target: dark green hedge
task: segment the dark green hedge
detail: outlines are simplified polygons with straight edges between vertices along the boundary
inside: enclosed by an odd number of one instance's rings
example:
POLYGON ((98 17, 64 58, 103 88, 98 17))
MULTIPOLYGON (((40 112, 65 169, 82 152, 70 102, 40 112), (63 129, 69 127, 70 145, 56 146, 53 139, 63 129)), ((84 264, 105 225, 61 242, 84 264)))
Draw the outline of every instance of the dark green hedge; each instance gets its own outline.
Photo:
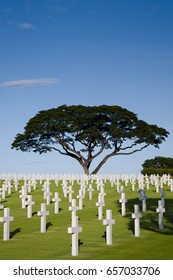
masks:
POLYGON ((156 174, 160 175, 169 174, 172 176, 173 176, 173 168, 143 168, 143 170, 141 170, 141 172, 144 176, 145 174, 149 175, 156 174))

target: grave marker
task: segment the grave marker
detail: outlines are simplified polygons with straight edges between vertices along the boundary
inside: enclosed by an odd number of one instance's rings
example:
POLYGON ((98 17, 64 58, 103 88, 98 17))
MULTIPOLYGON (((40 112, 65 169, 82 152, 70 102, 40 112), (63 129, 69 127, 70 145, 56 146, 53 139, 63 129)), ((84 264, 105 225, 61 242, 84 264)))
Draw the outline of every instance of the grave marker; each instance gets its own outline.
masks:
POLYGON ((92 184, 90 184, 89 187, 88 191, 89 193, 89 200, 92 200, 93 196, 93 193, 94 189, 92 188, 92 184))
POLYGON ((41 233, 47 232, 46 231, 46 216, 49 215, 49 211, 46 211, 46 205, 45 203, 41 203, 41 211, 38 211, 37 214, 39 216, 41 216, 41 229, 40 227, 41 233))
POLYGON ((14 217, 10 216, 10 208, 4 208, 4 216, 2 217, 0 217, 0 222, 3 222, 4 223, 3 232, 3 239, 4 241, 9 240, 10 236, 10 222, 13 221, 14 221, 14 217))
POLYGON ((144 189, 140 189, 139 192, 139 200, 142 201, 142 211, 145 212, 146 212, 146 199, 147 201, 146 191, 144 189))
POLYGON ((163 213, 165 212, 165 208, 163 207, 162 202, 160 199, 158 202, 158 208, 156 209, 156 213, 157 211, 159 218, 159 222, 158 220, 159 224, 159 229, 163 229, 164 228, 163 223, 163 213))
POLYGON ((2 190, 1 194, 3 201, 6 197, 6 188, 4 184, 2 186, 2 190))
POLYGON ((68 229, 68 233, 71 234, 72 234, 72 256, 78 256, 79 246, 78 234, 81 232, 82 232, 82 227, 79 227, 78 224, 78 216, 74 216, 72 220, 72 227, 69 227, 68 229))
POLYGON ((27 190, 25 185, 23 185, 22 188, 21 192, 20 190, 21 194, 20 197, 22 201, 22 208, 25 208, 26 206, 25 201, 26 203, 27 194, 27 190))
POLYGON ((99 193, 98 198, 98 202, 96 202, 96 206, 98 207, 98 220, 102 220, 103 218, 103 206, 105 206, 105 204, 103 200, 104 196, 103 197, 102 193, 99 193))
POLYGON ((139 205, 134 205, 134 214, 133 212, 132 217, 134 220, 134 231, 135 237, 140 237, 140 219, 142 216, 139 212, 139 205))
POLYGON ((72 200, 72 196, 74 192, 71 185, 70 187, 69 185, 68 194, 69 198, 69 202, 73 201, 72 200))
POLYGON ((4 207, 0 202, 0 210, 4 209, 4 207))
POLYGON ((120 190, 120 183, 119 179, 117 179, 116 186, 116 190, 119 194, 120 190))
POLYGON ((72 220, 75 215, 76 217, 76 212, 79 208, 80 207, 76 206, 76 199, 72 199, 72 203, 71 201, 72 205, 69 207, 69 211, 72 211, 72 220))
POLYGON ((161 188, 161 192, 160 196, 161 198, 162 206, 165 207, 165 192, 164 188, 161 188))
POLYGON ((112 224, 115 224, 115 220, 113 219, 112 218, 112 210, 106 210, 106 219, 103 220, 103 225, 106 225, 106 244, 108 245, 112 245, 112 224))
POLYGON ((36 204, 34 203, 36 202, 32 201, 32 195, 28 195, 28 197, 27 195, 28 199, 25 203, 25 204, 27 207, 27 216, 28 218, 32 218, 32 205, 36 204))
POLYGON ((79 209, 82 210, 83 208, 83 197, 84 199, 83 193, 81 188, 79 191, 79 195, 78 193, 77 197, 79 200, 79 209))
POLYGON ((50 187, 48 186, 47 185, 45 194, 46 196, 46 204, 49 205, 50 205, 50 197, 52 194, 51 190, 50 192, 50 187))
POLYGON ((125 196, 125 192, 123 192, 125 191, 121 192, 121 199, 119 201, 121 204, 121 212, 122 216, 125 216, 126 214, 126 205, 127 201, 125 196))
POLYGON ((55 196, 52 200, 54 203, 54 212, 55 214, 59 213, 59 203, 61 200, 61 198, 59 198, 59 193, 57 192, 55 192, 55 196))

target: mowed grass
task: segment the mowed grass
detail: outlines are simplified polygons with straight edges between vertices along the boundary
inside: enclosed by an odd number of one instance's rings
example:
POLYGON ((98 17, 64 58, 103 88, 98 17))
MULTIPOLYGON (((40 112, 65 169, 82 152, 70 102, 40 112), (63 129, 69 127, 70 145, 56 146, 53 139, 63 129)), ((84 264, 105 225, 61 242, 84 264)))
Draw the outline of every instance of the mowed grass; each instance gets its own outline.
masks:
MULTIPOLYGON (((131 186, 129 183, 125 188, 127 201, 126 208, 127 213, 125 217, 121 217, 120 205, 119 201, 120 195, 116 190, 116 186, 111 187, 110 182, 106 181, 104 186, 106 194, 105 199, 105 205, 103 209, 105 219, 106 209, 112 209, 113 215, 115 222, 113 226, 113 245, 106 245, 105 234, 106 228, 103 224, 103 221, 98 220, 98 210, 96 206, 99 191, 97 189, 95 180, 93 183, 94 192, 93 193, 93 199, 89 200, 87 190, 83 203, 83 209, 76 212, 79 219, 79 224, 82 228, 82 232, 79 235, 79 254, 76 258, 71 256, 71 234, 68 234, 68 229, 71 225, 71 213, 68 209, 70 205, 68 197, 63 196, 61 181, 57 187, 54 181, 50 181, 50 187, 52 194, 51 199, 57 190, 61 199, 60 205, 60 212, 54 215, 54 202, 47 206, 47 210, 51 213, 47 218, 47 229, 46 233, 40 233, 40 218, 37 214, 41 207, 41 203, 45 202, 43 196, 42 185, 38 180, 36 190, 32 189, 31 193, 36 205, 33 205, 33 218, 27 218, 27 208, 22 209, 21 199, 19 197, 21 187, 24 181, 21 181, 17 192, 12 187, 12 194, 8 195, 2 203, 5 207, 10 207, 10 215, 14 217, 14 221, 10 225, 10 241, 3 241, 3 223, 0 223, 0 259, 3 260, 98 260, 173 260, 173 195, 168 186, 164 186, 166 193, 166 212, 164 215, 164 230, 158 229, 158 215, 156 211, 160 197, 160 193, 156 193, 155 187, 151 185, 149 190, 147 190, 147 212, 142 213, 141 226, 141 237, 135 237, 133 232, 134 226, 134 221, 131 217, 133 210, 134 204, 139 204, 141 209, 141 203, 138 198, 137 185, 135 191, 131 191, 131 186)), ((72 198, 76 198, 80 187, 75 180, 73 187, 74 193, 72 198)), ((3 210, 0 210, 0 217, 3 217, 3 210)), ((0 186, 2 185, 3 181, 1 181, 0 186)))

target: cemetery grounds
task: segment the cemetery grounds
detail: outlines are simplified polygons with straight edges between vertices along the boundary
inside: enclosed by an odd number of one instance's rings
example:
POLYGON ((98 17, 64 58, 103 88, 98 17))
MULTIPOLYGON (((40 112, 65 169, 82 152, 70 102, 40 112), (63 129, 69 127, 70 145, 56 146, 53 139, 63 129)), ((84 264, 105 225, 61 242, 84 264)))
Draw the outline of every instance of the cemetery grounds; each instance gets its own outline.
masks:
MULTIPOLYGON (((62 185, 64 178, 59 177, 58 180, 50 179, 51 200, 54 196, 54 192, 58 192, 61 199, 59 203, 60 211, 56 215, 54 212, 54 204, 52 201, 46 208, 49 212, 46 222, 46 233, 40 233, 40 218, 37 214, 40 209, 41 203, 45 202, 42 190, 45 180, 36 179, 36 189, 34 189, 31 182, 31 189, 29 194, 32 194, 32 198, 35 203, 32 209, 32 218, 27 218, 27 208, 22 209, 21 204, 20 191, 24 182, 23 178, 18 180, 18 189, 16 190, 14 184, 14 179, 9 180, 12 186, 11 190, 11 194, 6 194, 5 200, 0 197, 0 203, 5 207, 10 208, 10 216, 14 216, 14 221, 10 223, 10 240, 3 242, 3 223, 0 223, 0 260, 89 260, 173 260, 173 194, 167 181, 163 185, 166 195, 165 199, 164 228, 159 230, 158 223, 158 215, 156 211, 160 197, 160 189, 158 193, 154 184, 150 182, 147 190, 145 179, 143 187, 146 191, 147 199, 146 203, 147 207, 146 212, 142 212, 141 201, 139 201, 138 184, 137 177, 134 186, 135 190, 132 190, 132 185, 130 179, 126 180, 120 177, 120 185, 124 187, 127 201, 126 206, 126 216, 121 216, 120 192, 117 192, 117 180, 115 175, 112 181, 109 177, 101 178, 99 180, 103 182, 105 195, 105 205, 103 208, 103 219, 105 219, 106 209, 112 209, 112 218, 116 220, 112 227, 112 235, 113 241, 112 245, 106 245, 106 228, 103 224, 103 220, 98 220, 98 209, 96 205, 98 201, 98 179, 91 180, 85 182, 86 192, 83 202, 83 209, 76 212, 79 219, 79 224, 82 228, 82 232, 79 235, 79 255, 75 257, 71 255, 71 234, 68 233, 68 229, 71 225, 71 215, 69 198, 64 196, 62 185), (140 237, 134 237, 134 221, 132 218, 135 204, 139 204, 140 212, 143 216, 140 220, 140 237), (89 199, 88 188, 91 183, 94 190, 92 200, 89 199)), ((80 180, 71 180, 69 176, 66 180, 68 186, 72 185, 73 192, 73 198, 77 197, 80 187, 80 180)), ((1 178, 0 183, 0 189, 5 181, 1 178)), ((0 212, 0 217, 3 217, 3 208, 0 212)))

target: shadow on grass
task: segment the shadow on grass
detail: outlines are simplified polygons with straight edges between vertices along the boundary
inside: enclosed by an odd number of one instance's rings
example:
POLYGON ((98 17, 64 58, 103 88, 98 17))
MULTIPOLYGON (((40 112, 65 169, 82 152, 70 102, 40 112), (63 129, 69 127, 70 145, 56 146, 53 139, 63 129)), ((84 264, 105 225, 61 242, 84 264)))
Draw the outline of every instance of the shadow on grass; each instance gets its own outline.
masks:
POLYGON ((37 212, 33 212, 32 215, 33 216, 37 215, 37 212))
POLYGON ((13 235, 17 235, 16 234, 21 232, 21 228, 18 228, 14 230, 15 231, 10 232, 10 239, 11 239, 15 236, 13 235))
POLYGON ((80 248, 83 244, 84 243, 80 240, 82 239, 78 239, 78 247, 80 251, 80 248))
POLYGON ((104 237, 106 243, 106 232, 105 230, 102 236, 103 239, 104 237))
POLYGON ((53 226, 52 222, 48 222, 46 225, 46 229, 47 231, 49 227, 53 226))
MULTIPOLYGON (((159 229, 158 218, 158 213, 156 213, 156 209, 158 206, 158 201, 159 199, 152 198, 147 199, 146 203, 147 207, 147 211, 146 212, 142 212, 142 202, 137 198, 133 199, 129 199, 126 204, 126 214, 125 218, 129 219, 128 228, 130 230, 134 233, 134 219, 132 219, 132 213, 134 213, 134 205, 138 203, 140 210, 141 215, 142 213, 142 217, 140 220, 140 225, 141 229, 144 229, 166 235, 173 235, 173 199, 165 199, 165 212, 163 215, 163 221, 164 229, 159 229)), ((120 214, 121 212, 121 207, 119 210, 120 214)), ((119 202, 116 203, 119 204, 119 202)))
MULTIPOLYGON (((78 251, 80 251, 80 248, 83 244, 84 243, 80 240, 82 239, 78 239, 78 251)), ((69 245, 72 247, 72 244, 69 245)))
POLYGON ((8 201, 5 199, 1 199, 0 203, 3 204, 1 203, 6 203, 8 201))

